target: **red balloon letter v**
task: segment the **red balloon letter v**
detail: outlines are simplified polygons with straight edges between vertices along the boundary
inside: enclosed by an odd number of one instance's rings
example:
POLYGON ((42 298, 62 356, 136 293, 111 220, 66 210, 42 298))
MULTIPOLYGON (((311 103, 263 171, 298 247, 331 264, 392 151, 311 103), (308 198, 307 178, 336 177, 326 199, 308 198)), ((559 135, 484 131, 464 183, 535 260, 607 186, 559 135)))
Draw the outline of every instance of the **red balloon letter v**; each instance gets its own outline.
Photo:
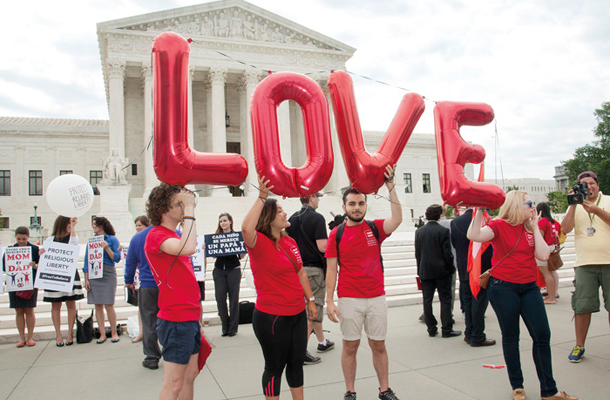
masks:
POLYGON ((366 194, 376 192, 384 183, 385 179, 384 175, 387 165, 394 165, 398 160, 415 127, 425 108, 423 98, 417 94, 413 93, 405 95, 388 130, 382 140, 376 153, 372 154, 367 152, 364 143, 355 100, 352 80, 346 72, 336 71, 329 76, 328 84, 334 111, 339 141, 346 170, 353 187, 366 194))

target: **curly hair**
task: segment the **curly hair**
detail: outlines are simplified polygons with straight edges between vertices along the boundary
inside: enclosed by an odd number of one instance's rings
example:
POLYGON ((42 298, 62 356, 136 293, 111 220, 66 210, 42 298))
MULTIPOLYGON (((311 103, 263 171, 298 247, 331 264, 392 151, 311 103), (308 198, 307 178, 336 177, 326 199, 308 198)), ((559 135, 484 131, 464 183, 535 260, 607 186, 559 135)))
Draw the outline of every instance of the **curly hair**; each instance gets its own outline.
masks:
POLYGON ((265 235, 275 243, 276 249, 279 243, 279 239, 283 236, 287 235, 285 231, 281 231, 280 238, 274 238, 271 233, 271 224, 276 217, 278 210, 278 203, 276 199, 271 199, 267 198, 265 202, 264 206, 259 217, 255 230, 265 235))
POLYGON ((167 183, 162 183, 154 188, 153 188, 146 203, 146 212, 153 226, 157 226, 161 224, 163 214, 169 212, 173 198, 176 194, 180 193, 181 189, 179 186, 166 184, 167 183))
POLYGON ((97 226, 101 227, 103 229, 104 233, 110 235, 115 236, 116 234, 114 229, 112 225, 108 219, 104 217, 94 217, 93 219, 93 223, 97 226))

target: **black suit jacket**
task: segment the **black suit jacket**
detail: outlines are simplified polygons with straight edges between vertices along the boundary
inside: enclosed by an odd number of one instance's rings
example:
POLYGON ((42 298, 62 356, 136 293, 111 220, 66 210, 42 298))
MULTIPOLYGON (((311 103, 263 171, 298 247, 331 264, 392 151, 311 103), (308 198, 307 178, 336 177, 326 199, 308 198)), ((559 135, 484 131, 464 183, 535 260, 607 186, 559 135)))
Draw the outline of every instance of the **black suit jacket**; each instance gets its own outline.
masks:
MULTIPOLYGON (((470 242, 466 235, 472 219, 473 209, 468 209, 465 213, 451 221, 451 242, 456 252, 456 260, 460 281, 469 281, 469 275, 467 271, 468 257, 468 253, 470 242)), ((481 273, 482 273, 491 268, 491 260, 493 253, 493 249, 490 245, 487 250, 483 253, 481 265, 481 273)))
POLYGON ((415 253, 417 264, 417 268, 420 279, 439 279, 451 275, 454 271, 453 257, 451 249, 450 233, 449 229, 442 226, 435 221, 429 221, 427 224, 417 230, 415 234, 415 253))

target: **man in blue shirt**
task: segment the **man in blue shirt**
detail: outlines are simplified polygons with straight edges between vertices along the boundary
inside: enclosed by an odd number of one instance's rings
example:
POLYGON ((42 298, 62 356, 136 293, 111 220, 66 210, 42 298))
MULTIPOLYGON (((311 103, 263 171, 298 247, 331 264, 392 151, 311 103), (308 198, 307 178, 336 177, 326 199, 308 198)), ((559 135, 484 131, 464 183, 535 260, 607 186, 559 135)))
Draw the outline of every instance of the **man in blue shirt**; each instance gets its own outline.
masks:
POLYGON ((140 317, 142 321, 142 331, 143 352, 146 356, 142 364, 143 367, 150 369, 158 369, 159 360, 161 357, 161 351, 159 347, 156 327, 157 323, 157 314, 159 310, 158 303, 159 290, 151 271, 144 252, 144 247, 147 235, 152 228, 151 226, 144 229, 132 237, 127 253, 124 277, 125 286, 134 291, 134 278, 136 267, 139 269, 140 287, 139 292, 139 305, 140 317))

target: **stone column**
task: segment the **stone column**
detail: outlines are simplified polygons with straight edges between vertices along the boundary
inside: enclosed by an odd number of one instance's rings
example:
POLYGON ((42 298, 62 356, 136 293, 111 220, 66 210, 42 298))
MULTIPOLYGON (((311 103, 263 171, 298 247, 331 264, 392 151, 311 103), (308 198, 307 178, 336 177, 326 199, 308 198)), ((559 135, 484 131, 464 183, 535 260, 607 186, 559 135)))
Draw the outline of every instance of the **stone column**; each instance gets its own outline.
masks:
POLYGON ((114 60, 109 60, 107 63, 109 103, 109 155, 116 148, 120 157, 125 158, 125 127, 124 104, 124 78, 126 65, 124 61, 114 60))
POLYGON ((257 186, 257 173, 254 159, 253 144, 252 128, 250 108, 252 95, 259 82, 261 73, 258 70, 250 69, 244 72, 241 80, 240 103, 240 120, 241 131, 240 135, 241 147, 241 152, 248 164, 248 177, 244 185, 246 195, 254 196, 258 196, 258 192, 252 185, 257 186))
POLYGON ((142 197, 146 200, 151 191, 159 182, 154 170, 153 159, 153 155, 154 143, 150 142, 154 134, 153 129, 153 88, 152 69, 150 64, 146 63, 142 66, 143 90, 144 114, 144 129, 143 136, 144 146, 149 146, 144 153, 144 163, 143 167, 144 171, 144 185, 145 189, 142 197))
POLYGON ((329 117, 331 134, 334 159, 333 173, 327 185, 324 190, 330 194, 341 196, 341 188, 350 184, 347 175, 339 142, 330 95, 327 83, 327 76, 319 76, 314 79, 318 82, 325 94, 329 105, 329 117))
POLYGON ((190 65, 189 70, 189 74, 188 97, 188 142, 191 148, 194 149, 194 124, 193 103, 193 90, 192 92, 193 85, 193 80, 195 72, 195 67, 190 65))
POLYGON ((279 134, 280 140, 280 146, 282 158, 283 163, 288 167, 292 166, 292 157, 290 121, 290 104, 288 100, 281 103, 277 109, 278 125, 279 134))
MULTIPOLYGON (((226 153, 226 137, 225 114, 226 110, 225 91, 225 85, 227 69, 218 67, 211 67, 209 75, 209 80, 210 90, 208 93, 211 97, 211 101, 207 100, 210 107, 208 114, 208 132, 209 148, 211 152, 218 153, 226 153)), ((218 197, 230 196, 227 186, 214 186, 212 189, 212 196, 220 196, 218 197)))

